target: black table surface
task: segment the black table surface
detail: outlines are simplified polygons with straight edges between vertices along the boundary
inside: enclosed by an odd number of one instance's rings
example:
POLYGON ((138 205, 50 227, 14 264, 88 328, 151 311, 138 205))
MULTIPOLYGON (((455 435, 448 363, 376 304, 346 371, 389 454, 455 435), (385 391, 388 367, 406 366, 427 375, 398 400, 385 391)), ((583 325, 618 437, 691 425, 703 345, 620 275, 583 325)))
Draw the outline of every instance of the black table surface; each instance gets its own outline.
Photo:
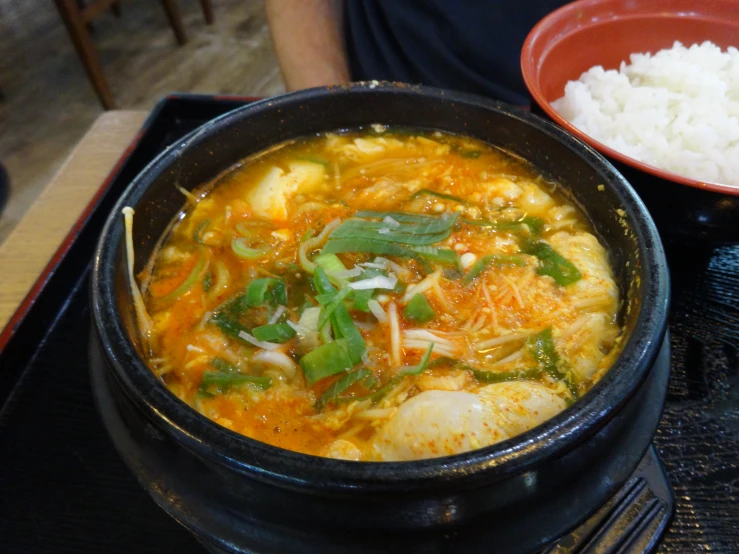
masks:
MULTIPOLYGON (((195 539, 153 503, 119 459, 99 419, 93 403, 88 376, 87 346, 89 327, 88 285, 91 253, 107 213, 127 184, 158 152, 204 122, 247 101, 176 94, 162 101, 149 119, 137 145, 115 177, 107 185, 107 191, 7 346, 0 353, 0 552, 141 553, 204 552, 195 539)), ((676 513, 658 550, 667 553, 739 551, 739 246, 725 246, 701 252, 672 247, 669 255, 673 284, 673 303, 671 315, 672 371, 664 415, 654 442, 664 462, 675 493, 676 513)))

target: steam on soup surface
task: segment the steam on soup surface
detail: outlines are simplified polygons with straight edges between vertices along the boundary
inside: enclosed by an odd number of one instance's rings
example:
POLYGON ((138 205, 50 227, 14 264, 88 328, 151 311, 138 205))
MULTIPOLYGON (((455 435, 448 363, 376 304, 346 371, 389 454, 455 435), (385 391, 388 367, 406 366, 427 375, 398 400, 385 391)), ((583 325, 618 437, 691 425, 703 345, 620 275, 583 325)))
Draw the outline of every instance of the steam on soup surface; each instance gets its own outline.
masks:
POLYGON ((616 317, 620 298, 605 251, 581 213, 530 166, 477 140, 440 133, 424 133, 375 127, 371 132, 320 135, 288 143, 248 160, 193 197, 143 275, 151 368, 175 395, 212 420, 232 430, 273 445, 309 454, 364 461, 410 460, 449 455, 482 447, 520 434, 555 415, 587 391, 612 364, 620 338, 616 317))

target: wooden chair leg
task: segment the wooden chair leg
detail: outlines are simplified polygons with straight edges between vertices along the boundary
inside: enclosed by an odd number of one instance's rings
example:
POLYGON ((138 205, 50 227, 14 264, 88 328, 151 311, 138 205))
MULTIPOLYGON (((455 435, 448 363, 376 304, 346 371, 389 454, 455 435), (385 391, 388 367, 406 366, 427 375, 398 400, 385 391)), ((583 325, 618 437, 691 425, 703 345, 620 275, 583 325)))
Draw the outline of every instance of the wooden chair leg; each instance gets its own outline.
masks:
POLYGON ((211 0, 200 0, 206 24, 211 25, 214 21, 214 15, 213 8, 211 0))
MULTIPOLYGON (((94 27, 91 21, 86 22, 86 27, 90 35, 94 37, 95 33, 94 27)), ((77 5, 79 9, 79 10, 81 14, 86 7, 86 1, 84 0, 76 0, 77 5)))
POLYGON ((174 1, 175 0, 161 0, 170 24, 174 32, 178 44, 182 45, 187 42, 187 38, 179 11, 174 1))
POLYGON ((90 80, 101 103, 106 110, 115 109, 115 101, 99 61, 94 45, 80 16, 79 7, 74 0, 55 0, 55 3, 90 80))

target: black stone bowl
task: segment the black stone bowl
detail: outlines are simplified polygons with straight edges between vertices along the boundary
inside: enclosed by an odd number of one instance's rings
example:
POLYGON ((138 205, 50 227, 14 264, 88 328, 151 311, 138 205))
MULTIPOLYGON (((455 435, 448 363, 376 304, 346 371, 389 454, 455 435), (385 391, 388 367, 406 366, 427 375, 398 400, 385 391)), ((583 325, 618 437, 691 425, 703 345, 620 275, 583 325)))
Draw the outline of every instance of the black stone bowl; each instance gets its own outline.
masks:
POLYGON ((662 245, 651 218, 629 184, 592 148, 539 117, 481 98, 422 87, 368 83, 342 87, 313 89, 257 102, 212 121, 160 155, 132 182, 109 218, 96 250, 91 288, 93 316, 90 353, 93 388, 103 420, 121 456, 154 500, 214 552, 527 552, 545 545, 579 524, 617 490, 635 468, 655 433, 666 392, 667 371, 653 369, 665 337, 669 298, 669 278, 662 245), (615 365, 589 393, 558 416, 516 438, 457 456, 401 463, 361 463, 314 457, 280 449, 233 433, 203 417, 172 395, 143 362, 125 269, 122 206, 136 208, 134 232, 136 272, 144 266, 159 238, 184 204, 174 183, 193 190, 247 156, 289 138, 377 123, 431 128, 474 136, 527 160, 566 187, 571 197, 586 211, 609 251, 624 295, 623 323, 628 339, 615 365))

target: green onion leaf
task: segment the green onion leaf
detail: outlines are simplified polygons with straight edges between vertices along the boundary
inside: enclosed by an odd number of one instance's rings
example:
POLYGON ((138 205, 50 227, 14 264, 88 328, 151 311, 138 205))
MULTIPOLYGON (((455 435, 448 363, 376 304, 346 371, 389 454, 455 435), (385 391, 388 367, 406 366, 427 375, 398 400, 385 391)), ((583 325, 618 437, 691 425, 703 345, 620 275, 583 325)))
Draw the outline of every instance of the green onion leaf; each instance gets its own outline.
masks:
POLYGON ((469 284, 478 276, 491 266, 499 267, 512 266, 522 266, 526 265, 525 259, 520 256, 514 255, 489 255, 483 257, 474 264, 462 280, 462 284, 469 284))
POLYGON ((250 334, 252 330, 242 325, 234 318, 230 317, 223 311, 217 311, 210 320, 213 323, 226 335, 236 338, 240 338, 238 334, 242 331, 250 334))
POLYGON ((203 288, 206 293, 210 291, 212 284, 213 275, 211 272, 207 273, 203 281, 203 288))
POLYGON ((403 312, 404 317, 408 320, 420 323, 424 323, 432 319, 435 314, 432 308, 423 294, 416 293, 405 308, 403 312))
POLYGON ((345 278, 337 276, 339 274, 347 269, 341 261, 335 254, 322 252, 313 259, 313 262, 324 270, 331 281, 338 286, 341 287, 345 286, 349 281, 345 278))
POLYGON ((419 364, 414 366, 408 366, 394 377, 385 385, 373 393, 365 397, 355 398, 355 400, 362 401, 360 400, 371 399, 372 403, 375 404, 381 400, 385 395, 402 381, 407 375, 419 375, 428 367, 430 358, 435 343, 431 343, 419 364))
MULTIPOLYGON (((347 350, 351 360, 355 364, 359 363, 362 355, 366 349, 366 344, 361 334, 354 323, 346 307, 343 303, 339 303, 333 310, 331 317, 335 338, 345 338, 347 345, 347 350)), ((321 294, 336 294, 336 290, 331 283, 323 268, 317 267, 314 272, 314 282, 317 291, 321 294)))
POLYGON ((306 161, 317 164, 322 165, 325 167, 329 167, 329 161, 319 156, 313 155, 305 155, 297 157, 299 160, 306 161))
POLYGON ((529 353, 537 362, 540 369, 548 374, 553 378, 565 382, 572 396, 573 400, 577 399, 579 395, 576 384, 570 371, 561 371, 562 363, 554 345, 551 328, 547 328, 542 331, 528 338, 526 343, 529 353))
MULTIPOLYGON (((325 304, 321 312, 318 323, 318 330, 320 331, 323 327, 330 319, 336 310, 343 302, 346 298, 354 292, 350 287, 344 287, 337 293, 333 295, 326 294, 321 296, 330 296, 331 298, 329 302, 325 304)), ((323 303, 319 298, 319 302, 323 303)))
POLYGON ((296 332, 291 326, 286 323, 277 323, 273 324, 269 324, 253 328, 252 331, 253 336, 259 341, 277 343, 283 343, 296 336, 296 332))
POLYGON ((459 266, 460 264, 460 256, 456 251, 448 249, 441 249, 431 246, 419 246, 415 247, 411 247, 411 250, 431 260, 444 264, 459 266))
POLYGON ((247 308, 258 307, 264 305, 267 298, 267 294, 271 289, 273 301, 280 305, 287 305, 287 299, 286 286, 284 280, 276 278, 261 278, 253 281, 248 285, 245 296, 245 305, 247 308))
POLYGON ((197 226, 194 232, 193 237, 195 241, 201 244, 204 244, 202 238, 202 233, 206 226, 208 225, 210 221, 209 219, 205 219, 197 226))
POLYGON ((176 299, 190 290, 197 281, 207 266, 208 261, 208 257, 203 246, 199 246, 200 251, 200 255, 195 265, 183 282, 172 291, 163 296, 157 298, 157 300, 168 302, 176 299))
POLYGON ((536 271, 540 275, 546 275, 552 277, 559 286, 566 286, 580 280, 582 276, 578 269, 569 261, 544 242, 538 242, 530 245, 526 249, 526 253, 533 255, 539 259, 540 263, 536 271))
POLYGON ((236 373, 212 371, 207 371, 203 373, 200 388, 200 392, 208 392, 208 388, 212 386, 222 392, 234 386, 248 385, 252 385, 261 389, 268 389, 271 385, 271 379, 268 377, 258 377, 244 374, 236 373))
POLYGON ((423 195, 431 196, 446 200, 452 201, 466 205, 468 204, 468 202, 460 198, 450 195, 442 193, 425 188, 423 188, 411 195, 410 199, 415 199, 423 195))
POLYGON ((469 369, 475 378, 479 381, 490 383, 495 383, 515 381, 532 380, 541 377, 542 369, 538 367, 531 368, 520 370, 516 370, 501 372, 485 371, 470 367, 469 369))
POLYGON ((311 385, 324 378, 341 372, 350 370, 354 365, 349 357, 346 347, 346 342, 342 340, 339 340, 320 346, 302 357, 300 363, 309 384, 311 385))
POLYGON ((317 402, 315 408, 320 411, 327 403, 336 401, 338 397, 354 384, 365 379, 372 376, 371 372, 367 368, 361 367, 344 375, 329 387, 320 398, 317 402))
POLYGON ((252 248, 248 246, 247 240, 241 237, 232 238, 231 247, 234 253, 240 258, 252 260, 259 259, 269 253, 269 248, 252 248))

